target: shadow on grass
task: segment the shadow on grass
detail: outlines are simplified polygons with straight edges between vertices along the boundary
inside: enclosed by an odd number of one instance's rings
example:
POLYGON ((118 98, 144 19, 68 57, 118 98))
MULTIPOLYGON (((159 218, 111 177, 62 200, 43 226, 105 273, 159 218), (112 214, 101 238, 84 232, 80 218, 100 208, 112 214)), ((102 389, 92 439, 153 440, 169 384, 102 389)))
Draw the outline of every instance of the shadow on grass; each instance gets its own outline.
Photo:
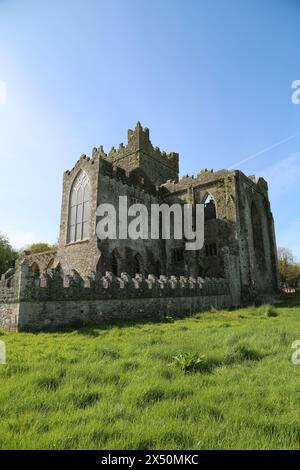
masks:
MULTIPOLYGON (((208 312, 203 312, 187 314, 179 314, 172 316, 168 314, 157 314, 157 312, 152 315, 142 318, 135 318, 107 320, 100 324, 88 324, 83 322, 77 321, 72 322, 67 325, 57 326, 50 326, 46 327, 42 330, 28 330, 30 333, 35 334, 60 333, 62 334, 75 332, 79 335, 91 337, 97 337, 102 335, 114 328, 141 328, 147 325, 163 324, 172 323, 176 320, 193 317, 197 318, 201 315, 208 312)), ((280 308, 291 308, 299 306, 300 308, 300 289, 296 293, 290 294, 284 294, 278 297, 275 307, 280 308)), ((222 314, 227 311, 229 313, 233 311, 232 307, 231 309, 221 309, 222 314)), ((240 319, 248 318, 241 314, 240 319)), ((182 326, 182 330, 188 327, 182 326)))
POLYGON ((246 362, 258 362, 262 360, 265 356, 265 355, 258 351, 253 349, 246 345, 237 345, 232 352, 225 357, 224 361, 224 365, 229 365, 240 364, 246 362))
MULTIPOLYGON (((61 334, 77 332, 80 335, 94 337, 100 336, 104 333, 114 328, 135 328, 142 327, 146 325, 163 324, 170 323, 169 318, 162 315, 153 314, 153 317, 137 318, 123 320, 115 319, 116 320, 111 319, 99 324, 88 324, 83 322, 77 321, 72 322, 67 325, 55 326, 48 326, 41 330, 21 330, 24 332, 28 332, 36 335, 40 334, 55 333, 61 334)), ((177 315, 176 319, 188 318, 188 315, 177 315)))

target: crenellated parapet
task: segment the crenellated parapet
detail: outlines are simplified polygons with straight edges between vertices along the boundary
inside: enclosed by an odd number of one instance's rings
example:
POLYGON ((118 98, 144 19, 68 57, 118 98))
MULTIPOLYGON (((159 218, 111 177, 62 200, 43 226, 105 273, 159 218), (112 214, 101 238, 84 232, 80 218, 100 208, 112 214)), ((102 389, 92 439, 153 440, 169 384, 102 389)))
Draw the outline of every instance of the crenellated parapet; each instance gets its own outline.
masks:
POLYGON ((98 150, 99 155, 107 159, 113 163, 115 163, 124 158, 136 152, 141 152, 152 157, 156 160, 161 161, 178 172, 179 157, 178 153, 173 152, 167 153, 159 149, 159 147, 154 147, 151 142, 150 137, 149 129, 142 127, 140 122, 138 122, 134 130, 128 129, 128 142, 125 146, 122 142, 118 148, 113 147, 106 155, 102 146, 98 150))
POLYGON ((154 158, 155 160, 160 162, 177 172, 179 168, 179 154, 175 152, 169 152, 161 151, 159 147, 154 147, 151 142, 148 128, 143 128, 140 122, 138 122, 134 130, 128 129, 128 141, 127 145, 120 143, 117 149, 113 146, 106 154, 102 145, 98 147, 94 147, 92 150, 92 156, 88 157, 86 154, 82 154, 72 170, 65 172, 68 174, 72 172, 84 162, 89 163, 91 166, 96 159, 101 159, 110 163, 114 166, 123 159, 133 154, 140 152, 154 158))
POLYGON ((158 278, 151 273, 146 277, 140 274, 132 277, 126 273, 122 273, 119 278, 109 271, 103 277, 96 273, 92 273, 85 277, 81 277, 75 270, 65 276, 60 270, 52 269, 39 276, 31 271, 28 265, 23 264, 21 268, 21 284, 25 287, 21 288, 20 301, 49 301, 115 299, 152 298, 173 297, 205 296, 218 295, 225 295, 229 293, 229 289, 227 281, 222 278, 215 279, 196 277, 172 276, 168 277, 162 275, 158 278))
MULTIPOLYGON (((144 177, 148 176, 149 180, 154 186, 158 186, 170 178, 178 181, 179 165, 179 154, 175 152, 167 153, 152 145, 148 128, 143 128, 139 121, 134 130, 128 129, 128 141, 126 145, 121 142, 117 148, 112 147, 108 153, 104 151, 103 146, 93 148, 92 153, 92 157, 90 158, 83 154, 77 162, 72 170, 64 174, 72 176, 80 168, 86 167, 86 170, 89 166, 99 162, 100 170, 114 178, 115 174, 114 169, 119 168, 115 171, 120 171, 120 178, 124 178, 121 169, 125 172, 128 177, 133 170, 140 170, 144 177), (103 161, 112 165, 112 168, 104 163, 103 161)), ((134 185, 139 182, 131 180, 134 185)))

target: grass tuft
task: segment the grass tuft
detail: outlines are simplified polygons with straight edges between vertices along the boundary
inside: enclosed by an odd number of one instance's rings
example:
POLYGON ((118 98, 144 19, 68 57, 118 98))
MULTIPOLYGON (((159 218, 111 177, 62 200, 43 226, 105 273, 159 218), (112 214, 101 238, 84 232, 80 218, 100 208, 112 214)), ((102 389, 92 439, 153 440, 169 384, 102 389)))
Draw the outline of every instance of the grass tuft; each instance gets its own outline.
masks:
POLYGON ((76 408, 83 409, 92 406, 97 402, 98 402, 100 398, 100 394, 97 392, 89 392, 85 391, 87 392, 79 392, 78 394, 74 394, 71 398, 73 404, 76 408))
POLYGON ((237 345, 226 357, 224 362, 225 364, 229 364, 242 363, 246 361, 261 361, 263 357, 263 354, 262 354, 256 350, 246 345, 237 345))
POLYGON ((276 317, 279 315, 276 309, 272 305, 266 304, 267 305, 262 305, 259 309, 260 314, 266 317, 276 317))

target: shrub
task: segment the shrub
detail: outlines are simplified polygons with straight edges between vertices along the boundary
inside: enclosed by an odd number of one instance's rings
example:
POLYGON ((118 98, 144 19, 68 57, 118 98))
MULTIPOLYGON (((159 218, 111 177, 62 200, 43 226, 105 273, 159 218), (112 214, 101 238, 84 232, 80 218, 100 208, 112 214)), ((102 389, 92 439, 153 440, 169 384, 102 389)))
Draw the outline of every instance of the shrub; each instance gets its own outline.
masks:
POLYGON ((188 353, 180 353, 176 356, 173 356, 173 364, 178 366, 180 369, 186 373, 193 373, 203 371, 201 372, 207 371, 208 367, 208 365, 205 360, 203 355, 199 357, 198 353, 186 352, 188 353))
POLYGON ((267 317, 277 317, 278 315, 277 311, 275 309, 272 305, 263 305, 260 310, 263 315, 267 317))

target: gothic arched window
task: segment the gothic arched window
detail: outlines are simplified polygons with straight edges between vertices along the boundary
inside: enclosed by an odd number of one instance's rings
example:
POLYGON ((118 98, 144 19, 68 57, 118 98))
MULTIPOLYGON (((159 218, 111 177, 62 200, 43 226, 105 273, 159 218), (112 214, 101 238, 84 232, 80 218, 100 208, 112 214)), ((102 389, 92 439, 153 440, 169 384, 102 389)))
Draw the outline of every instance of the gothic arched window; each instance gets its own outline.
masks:
POLYGON ((216 207, 215 202, 212 196, 210 195, 208 195, 204 203, 204 208, 205 220, 209 220, 216 219, 216 207))
POLYGON ((80 171, 73 184, 70 196, 69 214, 68 235, 68 242, 80 241, 89 237, 89 209, 90 189, 90 185, 88 175, 84 171, 80 171))

